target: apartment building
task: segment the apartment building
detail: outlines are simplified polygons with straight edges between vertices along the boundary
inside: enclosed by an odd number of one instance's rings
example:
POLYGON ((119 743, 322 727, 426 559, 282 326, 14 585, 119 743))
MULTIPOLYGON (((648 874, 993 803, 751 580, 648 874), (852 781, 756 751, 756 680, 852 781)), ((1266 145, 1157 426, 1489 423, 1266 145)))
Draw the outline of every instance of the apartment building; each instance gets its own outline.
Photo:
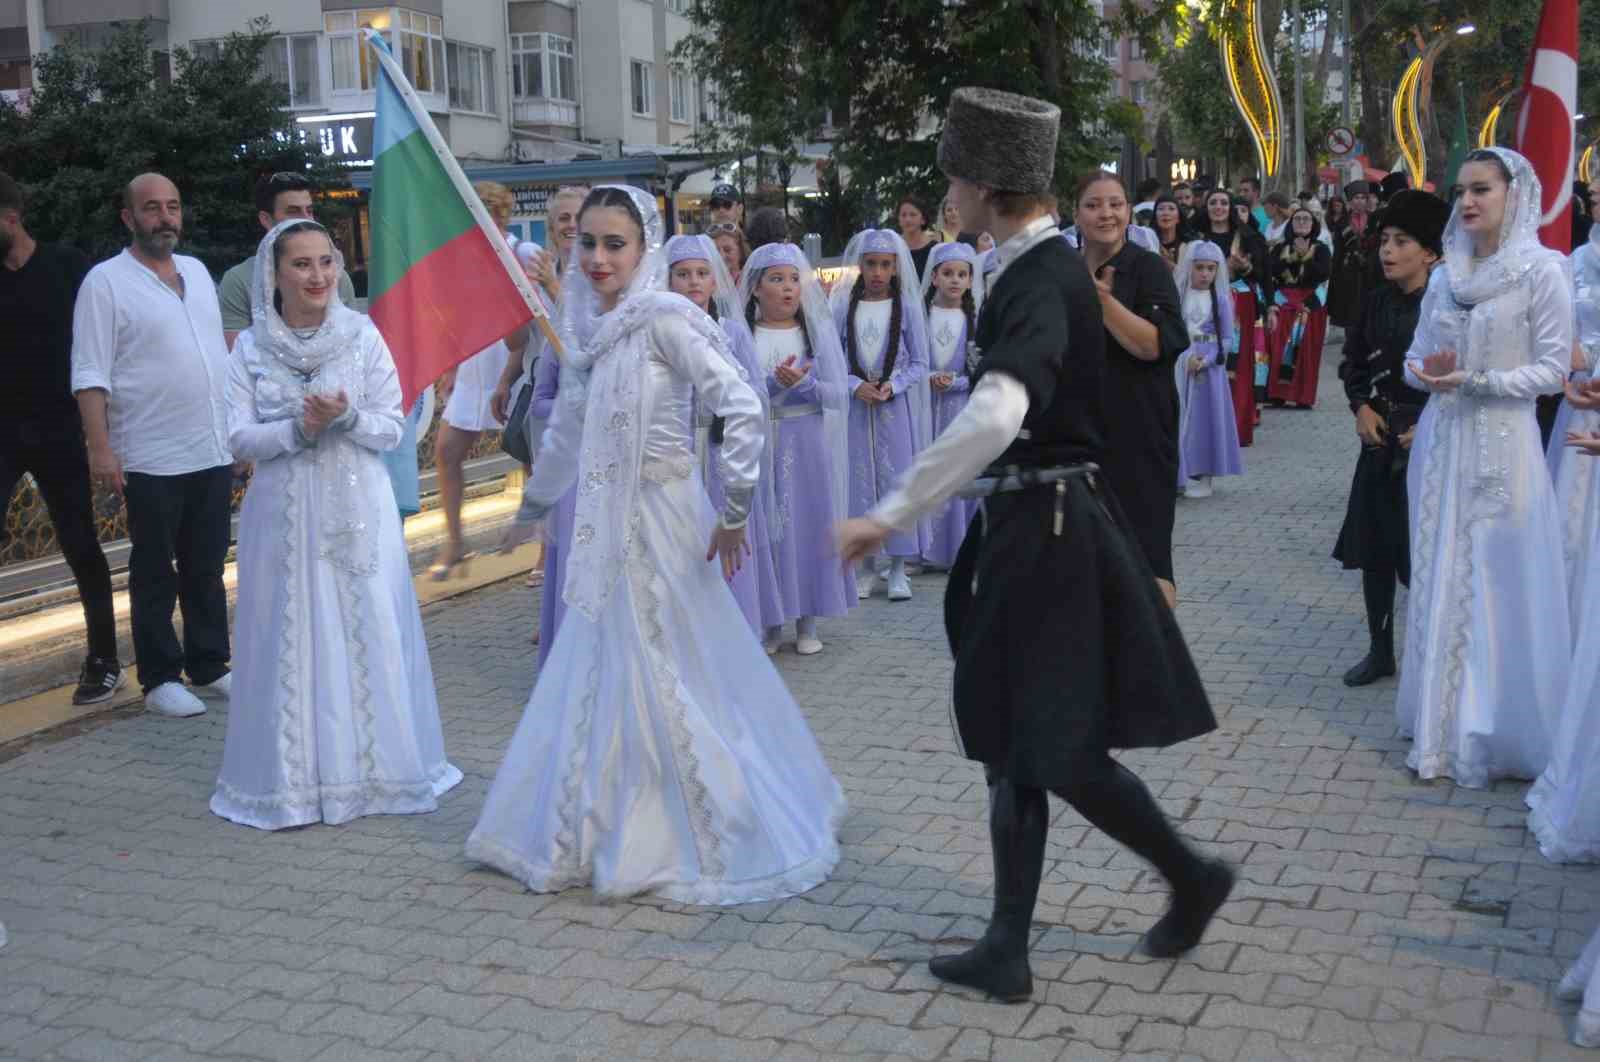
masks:
POLYGON ((672 49, 690 32, 686 0, 411 0, 387 5, 368 0, 0 0, 0 90, 17 102, 32 88, 31 56, 69 39, 91 45, 108 37, 115 22, 150 18, 154 49, 163 55, 180 46, 202 53, 262 15, 278 35, 266 57, 267 71, 287 87, 296 119, 330 151, 350 162, 369 147, 374 70, 358 34, 367 27, 384 33, 455 154, 465 162, 564 161, 684 143, 703 120, 716 120, 707 88, 671 60, 672 49))

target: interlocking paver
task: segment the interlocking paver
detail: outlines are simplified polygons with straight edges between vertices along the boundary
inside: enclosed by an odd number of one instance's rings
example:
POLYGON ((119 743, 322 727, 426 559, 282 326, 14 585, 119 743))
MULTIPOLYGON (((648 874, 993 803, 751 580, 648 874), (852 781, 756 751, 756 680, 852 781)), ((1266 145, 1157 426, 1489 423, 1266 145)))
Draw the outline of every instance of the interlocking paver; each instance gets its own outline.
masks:
POLYGON ((1571 1005, 1555 1002, 1550 988, 1600 919, 1600 879, 1591 868, 1548 865, 1525 833, 1521 784, 1476 791, 1414 781, 1393 718, 1394 682, 1349 691, 1338 676, 1365 648, 1359 581, 1329 559, 1357 449, 1328 357, 1321 410, 1268 412, 1245 477, 1220 481, 1212 500, 1180 503, 1176 538, 1181 620, 1218 712, 1219 732, 1178 747, 1123 755, 1197 843, 1238 863, 1242 882, 1203 946, 1176 963, 1139 956, 1136 941, 1167 904, 1166 886, 1147 867, 1057 803, 1035 923, 1034 1002, 1005 1007, 940 984, 924 961, 981 933, 991 904, 985 786, 951 741, 938 575, 918 576, 910 604, 873 599, 846 619, 825 623, 823 657, 776 657, 852 802, 835 878, 803 898, 704 910, 659 901, 599 902, 585 890, 537 897, 460 855, 534 676, 523 621, 536 613, 537 593, 508 582, 429 608, 425 620, 450 751, 467 778, 434 815, 369 819, 266 836, 212 818, 205 805, 221 752, 225 710, 185 722, 128 712, 0 762, 0 913, 12 940, 0 953, 0 1056, 33 1059, 559 1059, 1121 1059, 1206 1060, 1570 1059, 1571 1005))

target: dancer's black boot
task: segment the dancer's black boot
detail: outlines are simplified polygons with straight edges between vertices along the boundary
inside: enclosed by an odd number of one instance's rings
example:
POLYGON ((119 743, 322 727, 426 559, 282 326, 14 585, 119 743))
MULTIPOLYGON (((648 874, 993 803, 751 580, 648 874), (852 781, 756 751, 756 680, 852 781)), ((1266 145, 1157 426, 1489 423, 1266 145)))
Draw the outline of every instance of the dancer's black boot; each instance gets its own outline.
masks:
POLYGON ((1368 616, 1370 643, 1369 652, 1365 658, 1345 673, 1343 680, 1347 686, 1356 687, 1365 686, 1396 673, 1396 664, 1394 654, 1393 617, 1396 579, 1393 571, 1379 571, 1363 570, 1363 594, 1368 616))
POLYGON ((943 980, 976 988, 1007 1003, 1030 999, 1032 983, 1028 954, 1032 916, 1042 873, 1045 838, 1048 827, 1048 801, 1044 790, 1017 786, 991 776, 991 838, 995 876, 995 900, 990 926, 977 944, 966 952, 931 959, 930 972, 943 980))
POLYGON ((1078 784, 1054 791, 1093 825, 1147 860, 1166 878, 1174 893, 1170 908, 1145 937, 1141 948, 1153 957, 1173 957, 1198 945, 1213 916, 1226 900, 1235 883, 1235 872, 1223 862, 1200 857, 1178 834, 1140 779, 1107 756, 1099 769, 1085 772, 1078 784))

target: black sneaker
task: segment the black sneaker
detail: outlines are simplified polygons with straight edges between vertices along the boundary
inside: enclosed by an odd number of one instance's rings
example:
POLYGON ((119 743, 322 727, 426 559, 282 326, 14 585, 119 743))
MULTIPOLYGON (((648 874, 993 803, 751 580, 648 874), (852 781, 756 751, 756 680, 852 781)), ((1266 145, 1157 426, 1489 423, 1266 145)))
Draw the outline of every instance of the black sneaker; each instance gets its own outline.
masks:
POLYGON ((116 659, 101 659, 90 656, 86 658, 80 674, 80 679, 73 696, 73 704, 86 705, 110 700, 125 683, 126 675, 116 659))

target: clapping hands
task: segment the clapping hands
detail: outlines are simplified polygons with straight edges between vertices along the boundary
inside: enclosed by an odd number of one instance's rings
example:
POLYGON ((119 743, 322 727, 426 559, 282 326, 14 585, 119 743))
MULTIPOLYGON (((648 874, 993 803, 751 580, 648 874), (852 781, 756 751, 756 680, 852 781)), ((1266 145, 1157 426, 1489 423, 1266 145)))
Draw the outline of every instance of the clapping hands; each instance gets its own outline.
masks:
POLYGON ((303 398, 302 413, 302 429, 307 437, 316 438, 331 424, 346 412, 349 407, 348 396, 341 390, 333 396, 312 394, 303 398))

